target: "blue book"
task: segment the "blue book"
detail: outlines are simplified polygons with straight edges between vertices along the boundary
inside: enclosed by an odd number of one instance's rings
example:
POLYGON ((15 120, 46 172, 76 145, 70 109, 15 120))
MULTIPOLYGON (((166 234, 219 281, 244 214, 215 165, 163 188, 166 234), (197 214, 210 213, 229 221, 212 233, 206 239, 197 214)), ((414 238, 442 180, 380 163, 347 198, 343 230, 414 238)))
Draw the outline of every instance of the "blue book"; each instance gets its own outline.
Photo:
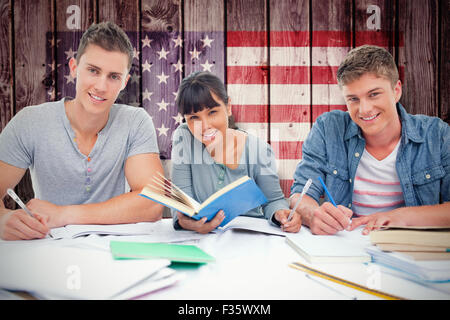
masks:
POLYGON ((140 195, 168 207, 178 211, 194 219, 199 220, 204 217, 209 221, 216 215, 218 211, 223 210, 226 216, 220 226, 224 226, 237 216, 244 214, 250 210, 267 202, 267 200, 260 188, 256 185, 255 181, 247 176, 243 177, 231 183, 219 190, 208 198, 203 203, 199 203, 185 193, 168 180, 162 177, 164 180, 159 182, 160 188, 149 185, 143 188, 140 195))

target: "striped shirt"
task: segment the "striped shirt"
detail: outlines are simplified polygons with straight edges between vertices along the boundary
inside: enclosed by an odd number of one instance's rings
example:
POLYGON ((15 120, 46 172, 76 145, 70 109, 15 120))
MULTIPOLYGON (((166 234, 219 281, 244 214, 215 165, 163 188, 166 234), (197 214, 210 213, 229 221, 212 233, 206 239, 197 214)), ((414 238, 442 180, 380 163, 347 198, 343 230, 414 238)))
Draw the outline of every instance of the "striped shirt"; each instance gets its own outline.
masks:
POLYGON ((378 212, 389 211, 404 206, 404 202, 403 193, 397 173, 395 164, 400 141, 391 153, 385 158, 381 160, 376 160, 365 148, 357 169, 355 178, 352 202, 352 207, 355 214, 362 215, 366 215, 378 212))

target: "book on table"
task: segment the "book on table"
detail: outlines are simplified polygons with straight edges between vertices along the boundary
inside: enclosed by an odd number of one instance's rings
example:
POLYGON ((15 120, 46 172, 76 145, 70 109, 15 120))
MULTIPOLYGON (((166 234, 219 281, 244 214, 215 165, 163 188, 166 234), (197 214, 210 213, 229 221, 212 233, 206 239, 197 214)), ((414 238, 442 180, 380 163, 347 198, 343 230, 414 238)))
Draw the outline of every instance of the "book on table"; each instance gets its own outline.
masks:
POLYGON ((215 258, 211 256, 197 246, 193 245, 179 244, 159 243, 131 242, 127 241, 110 241, 110 248, 114 259, 168 259, 174 262, 195 263, 206 263, 215 261, 215 258))
POLYGON ((225 218, 220 225, 221 228, 236 217, 249 211, 254 208, 266 203, 267 199, 261 190, 256 184, 254 180, 247 176, 244 176, 234 181, 216 192, 209 197, 201 204, 188 195, 170 181, 160 174, 160 178, 154 177, 154 181, 159 186, 148 185, 142 189, 140 195, 151 200, 178 211, 194 219, 199 220, 204 217, 209 221, 216 215, 218 211, 223 210, 225 214, 225 218))
POLYGON ((370 233, 370 239, 373 244, 383 251, 397 252, 402 253, 416 260, 450 260, 450 227, 389 227, 379 230, 375 230, 370 233))

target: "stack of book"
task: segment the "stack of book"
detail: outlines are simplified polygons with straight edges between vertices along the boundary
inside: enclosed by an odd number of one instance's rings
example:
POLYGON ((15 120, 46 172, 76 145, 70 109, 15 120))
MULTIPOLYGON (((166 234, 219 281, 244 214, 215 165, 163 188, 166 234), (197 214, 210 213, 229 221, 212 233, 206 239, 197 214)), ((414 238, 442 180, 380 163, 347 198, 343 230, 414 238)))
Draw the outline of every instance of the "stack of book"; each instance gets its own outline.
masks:
POLYGON ((394 227, 370 232, 370 240, 373 245, 365 250, 371 255, 374 262, 408 273, 420 278, 421 280, 442 282, 441 281, 450 281, 450 228, 422 227, 394 227))

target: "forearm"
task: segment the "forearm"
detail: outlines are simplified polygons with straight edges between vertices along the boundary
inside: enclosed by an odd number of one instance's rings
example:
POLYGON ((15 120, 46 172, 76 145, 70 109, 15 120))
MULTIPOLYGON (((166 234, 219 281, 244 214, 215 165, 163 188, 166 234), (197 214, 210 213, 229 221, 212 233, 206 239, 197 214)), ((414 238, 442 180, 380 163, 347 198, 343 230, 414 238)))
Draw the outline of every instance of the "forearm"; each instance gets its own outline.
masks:
POLYGON ((1 200, 0 203, 0 217, 7 213, 8 212, 12 210, 7 209, 4 205, 3 200, 1 200))
POLYGON ((62 214, 64 217, 62 224, 113 224, 126 223, 149 222, 157 221, 162 218, 163 206, 138 195, 139 191, 134 191, 117 196, 104 202, 91 204, 64 206, 62 214))
POLYGON ((450 202, 442 204, 412 207, 404 207, 393 210, 392 213, 396 215, 396 218, 401 219, 406 225, 411 226, 450 226, 450 202))
MULTIPOLYGON (((296 210, 296 212, 300 213, 302 220, 302 224, 309 227, 310 226, 313 215, 314 210, 319 207, 319 204, 312 198, 305 194, 301 201, 296 210)), ((300 196, 299 192, 298 194, 296 194, 290 198, 290 208, 292 209, 295 205, 297 201, 300 196)))

